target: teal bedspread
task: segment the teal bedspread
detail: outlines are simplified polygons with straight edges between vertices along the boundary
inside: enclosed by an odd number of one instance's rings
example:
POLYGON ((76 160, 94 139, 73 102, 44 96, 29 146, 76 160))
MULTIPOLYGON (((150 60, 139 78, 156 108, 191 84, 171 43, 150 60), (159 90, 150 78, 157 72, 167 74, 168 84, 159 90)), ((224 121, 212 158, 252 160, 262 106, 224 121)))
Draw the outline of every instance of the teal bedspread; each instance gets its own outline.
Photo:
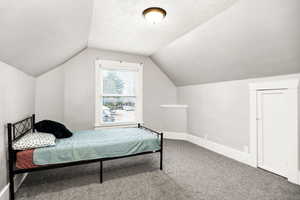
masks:
POLYGON ((60 139, 56 139, 56 146, 35 149, 33 153, 33 162, 37 165, 45 165, 63 163, 85 160, 123 156, 145 152, 150 151, 155 151, 160 149, 160 138, 158 138, 156 134, 146 130, 138 128, 113 128, 115 129, 95 130, 90 130, 74 132, 72 138, 60 139))

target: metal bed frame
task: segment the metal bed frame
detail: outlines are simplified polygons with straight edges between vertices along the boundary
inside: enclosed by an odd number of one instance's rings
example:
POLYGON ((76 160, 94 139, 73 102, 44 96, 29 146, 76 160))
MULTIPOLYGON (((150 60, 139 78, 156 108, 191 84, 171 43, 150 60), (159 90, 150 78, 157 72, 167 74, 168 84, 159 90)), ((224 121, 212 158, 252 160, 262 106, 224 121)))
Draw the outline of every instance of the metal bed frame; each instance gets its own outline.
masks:
POLYGON ((16 158, 16 153, 19 151, 13 150, 12 146, 13 142, 17 140, 23 136, 30 131, 35 132, 34 123, 35 125, 35 113, 29 117, 15 123, 7 123, 8 135, 8 146, 9 160, 8 158, 9 164, 9 178, 10 186, 9 184, 10 196, 10 200, 14 200, 15 198, 14 189, 15 191, 14 182, 14 176, 18 174, 46 170, 65 167, 79 165, 96 162, 100 162, 100 183, 103 183, 103 163, 104 161, 117 159, 136 156, 147 154, 156 153, 160 153, 160 170, 164 169, 163 168, 163 133, 158 132, 149 128, 145 127, 140 124, 136 127, 150 131, 157 135, 160 139, 160 149, 155 151, 151 151, 145 152, 129 155, 117 157, 112 157, 80 161, 64 163, 37 167, 38 168, 20 169, 16 168, 15 164, 16 158))

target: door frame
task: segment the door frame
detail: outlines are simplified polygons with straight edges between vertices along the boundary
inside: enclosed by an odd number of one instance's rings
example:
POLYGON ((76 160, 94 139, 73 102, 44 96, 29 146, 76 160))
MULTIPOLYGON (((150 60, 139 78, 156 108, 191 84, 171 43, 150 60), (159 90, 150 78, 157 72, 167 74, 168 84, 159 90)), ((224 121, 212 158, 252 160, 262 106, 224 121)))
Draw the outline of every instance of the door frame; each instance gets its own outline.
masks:
POLYGON ((250 100, 250 149, 251 165, 254 167, 258 167, 258 138, 257 113, 257 91, 264 90, 272 90, 285 89, 286 95, 289 95, 289 107, 291 115, 290 126, 288 133, 288 138, 287 138, 289 150, 288 161, 287 177, 288 181, 296 184, 300 184, 299 163, 299 136, 298 132, 299 128, 299 121, 298 117, 299 113, 299 102, 298 98, 299 90, 299 79, 287 79, 285 80, 275 80, 267 82, 258 82, 249 84, 250 100))

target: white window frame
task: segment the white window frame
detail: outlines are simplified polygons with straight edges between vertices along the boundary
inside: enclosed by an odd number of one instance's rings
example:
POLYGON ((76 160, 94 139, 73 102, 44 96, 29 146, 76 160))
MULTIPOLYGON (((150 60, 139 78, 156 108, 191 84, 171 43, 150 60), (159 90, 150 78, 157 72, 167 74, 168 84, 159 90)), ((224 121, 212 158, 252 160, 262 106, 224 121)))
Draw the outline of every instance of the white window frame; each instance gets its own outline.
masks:
MULTIPOLYGON (((134 125, 139 123, 143 123, 143 63, 132 63, 120 61, 104 60, 97 59, 95 62, 95 118, 95 127, 104 127, 125 126, 129 126, 134 125), (102 77, 103 69, 113 69, 118 70, 135 71, 137 72, 137 76, 136 99, 136 122, 102 122, 102 107, 103 91, 103 87, 102 83, 103 83, 102 77)), ((118 96, 117 94, 112 96, 118 96)))

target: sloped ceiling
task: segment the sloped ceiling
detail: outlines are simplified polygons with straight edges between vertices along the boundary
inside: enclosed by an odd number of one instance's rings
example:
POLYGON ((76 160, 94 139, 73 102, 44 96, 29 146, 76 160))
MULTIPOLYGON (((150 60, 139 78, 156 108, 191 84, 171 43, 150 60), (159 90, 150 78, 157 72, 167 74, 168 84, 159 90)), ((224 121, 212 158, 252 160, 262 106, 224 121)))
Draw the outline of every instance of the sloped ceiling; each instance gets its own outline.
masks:
POLYGON ((32 75, 37 76, 59 65, 75 54, 88 46, 88 40, 90 47, 147 55, 151 54, 180 36, 208 20, 233 4, 236 0, 131 0, 26 0, 22 1, 18 0, 0 0, 0 60, 18 68, 32 75), (160 6, 165 8, 169 12, 166 18, 161 24, 153 25, 144 20, 142 16, 142 11, 149 6, 160 6))
POLYGON ((93 7, 93 0, 0 0, 0 60, 20 69, 32 75, 37 76, 57 66, 87 46, 88 38, 93 7))
POLYGON ((174 0, 49 0, 0 0, 0 60, 18 68, 32 75, 37 76, 59 65, 75 54, 88 46, 98 48, 137 54, 149 55, 173 81, 177 86, 276 75, 300 72, 300 0, 174 0), (155 25, 150 24, 141 17, 142 11, 149 6, 160 6, 166 9, 168 13, 167 17, 162 23, 155 25))
POLYGON ((177 86, 241 79, 295 73, 300 72, 300 0, 241 0, 230 8, 201 26, 186 34, 152 55, 152 59, 164 70, 177 86))
POLYGON ((105 0, 107 1, 96 0, 94 3, 94 11, 91 32, 89 40, 89 46, 104 49, 119 51, 136 54, 151 55, 160 48, 170 43, 170 42, 208 20, 232 5, 237 0, 105 0), (146 22, 142 16, 143 10, 153 6, 163 7, 167 12, 167 16, 163 22, 159 24, 153 24, 146 22))

